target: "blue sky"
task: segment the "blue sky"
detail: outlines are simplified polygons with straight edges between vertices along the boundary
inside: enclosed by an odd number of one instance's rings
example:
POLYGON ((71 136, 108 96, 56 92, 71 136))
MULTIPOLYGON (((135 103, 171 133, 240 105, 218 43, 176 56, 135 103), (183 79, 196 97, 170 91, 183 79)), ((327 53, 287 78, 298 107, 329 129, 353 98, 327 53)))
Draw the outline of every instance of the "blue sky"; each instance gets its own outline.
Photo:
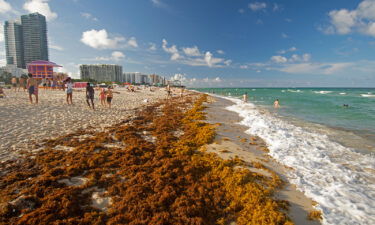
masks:
MULTIPOLYGON (((50 60, 64 66, 63 71, 68 72, 74 77, 79 76, 78 64, 113 63, 122 65, 124 72, 141 72, 149 74, 154 73, 182 80, 187 86, 222 87, 285 87, 320 86, 375 87, 375 0, 350 1, 346 0, 327 0, 305 1, 297 0, 281 1, 216 0, 24 0, 0 0, 0 22, 16 18, 20 15, 37 11, 46 16, 48 20, 48 34, 50 49, 50 60)), ((0 63, 5 64, 4 38, 0 36, 0 63)))

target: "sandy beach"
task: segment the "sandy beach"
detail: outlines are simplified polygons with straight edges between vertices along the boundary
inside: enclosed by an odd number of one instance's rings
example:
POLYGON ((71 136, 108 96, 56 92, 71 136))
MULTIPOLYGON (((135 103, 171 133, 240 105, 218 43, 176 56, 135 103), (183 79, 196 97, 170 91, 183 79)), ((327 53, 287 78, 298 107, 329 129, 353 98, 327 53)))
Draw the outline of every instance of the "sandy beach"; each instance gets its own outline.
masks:
POLYGON ((9 98, 3 99, 1 108, 2 124, 2 161, 18 157, 22 160, 11 160, 1 164, 0 186, 4 194, 0 199, 0 213, 4 218, 0 222, 19 224, 47 224, 58 221, 74 221, 78 223, 123 224, 158 224, 162 223, 185 224, 189 223, 204 224, 228 224, 236 221, 241 225, 250 221, 254 224, 296 224, 321 224, 307 219, 309 212, 313 211, 313 202, 287 182, 284 176, 287 169, 266 156, 266 144, 259 138, 247 135, 243 126, 236 124, 242 118, 224 108, 232 103, 226 100, 203 96, 196 93, 186 93, 186 97, 164 101, 166 94, 164 89, 153 92, 144 89, 134 93, 119 89, 115 96, 112 110, 98 106, 95 111, 88 108, 84 100, 84 92, 75 91, 73 99, 74 106, 66 106, 63 91, 42 91, 39 105, 30 105, 24 92, 14 93, 8 92, 9 98), (27 157, 22 158, 19 150, 27 157))
POLYGON ((101 106, 98 97, 98 91, 95 92, 95 102, 96 110, 94 111, 87 106, 85 96, 85 90, 75 90, 73 94, 73 105, 66 105, 66 95, 64 91, 39 90, 39 104, 30 104, 28 98, 27 92, 15 92, 12 90, 6 90, 7 98, 0 99, 0 161, 10 159, 17 151, 35 147, 36 143, 42 140, 71 133, 79 129, 101 129, 105 127, 119 122, 133 115, 135 110, 144 105, 155 102, 166 97, 166 93, 165 89, 156 89, 152 92, 148 89, 131 92, 121 88, 114 89, 121 94, 115 93, 111 109, 101 106))
MULTIPOLYGON (((274 172, 285 181, 287 181, 286 177, 287 171, 291 168, 287 168, 273 160, 267 153, 267 145, 261 138, 244 133, 248 129, 238 123, 242 120, 238 114, 227 110, 225 108, 233 104, 231 101, 221 98, 213 98, 213 101, 209 104, 206 110, 207 114, 207 121, 212 124, 221 124, 216 129, 216 135, 214 143, 207 146, 207 151, 217 154, 222 158, 227 159, 238 157, 242 160, 249 164, 260 163, 266 168, 274 172)), ((315 203, 301 192, 296 189, 296 187, 288 182, 286 182, 284 186, 276 192, 277 198, 288 201, 290 205, 289 211, 289 215, 295 224, 312 225, 320 224, 320 222, 315 220, 308 220, 308 214, 316 209, 312 208, 315 203)), ((257 168, 247 167, 251 171, 270 177, 272 175, 266 170, 257 168)))

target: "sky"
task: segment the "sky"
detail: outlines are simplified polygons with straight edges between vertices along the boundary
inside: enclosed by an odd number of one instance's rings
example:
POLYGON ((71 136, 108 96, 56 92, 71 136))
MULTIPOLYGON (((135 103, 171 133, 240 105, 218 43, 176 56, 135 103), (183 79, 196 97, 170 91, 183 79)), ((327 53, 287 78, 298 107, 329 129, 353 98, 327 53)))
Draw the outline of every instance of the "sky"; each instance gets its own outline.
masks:
MULTIPOLYGON (((47 19, 50 60, 63 66, 60 70, 68 73, 74 78, 79 78, 79 65, 104 63, 123 65, 123 72, 139 72, 147 74, 156 74, 180 80, 186 85, 192 87, 375 87, 375 0, 317 0, 313 1, 291 0, 255 1, 245 0, 15 0, 0 0, 0 22, 17 18, 21 15, 36 12, 43 14, 47 19)), ((1 26, 0 45, 0 64, 5 66, 5 52, 3 30, 1 26)))

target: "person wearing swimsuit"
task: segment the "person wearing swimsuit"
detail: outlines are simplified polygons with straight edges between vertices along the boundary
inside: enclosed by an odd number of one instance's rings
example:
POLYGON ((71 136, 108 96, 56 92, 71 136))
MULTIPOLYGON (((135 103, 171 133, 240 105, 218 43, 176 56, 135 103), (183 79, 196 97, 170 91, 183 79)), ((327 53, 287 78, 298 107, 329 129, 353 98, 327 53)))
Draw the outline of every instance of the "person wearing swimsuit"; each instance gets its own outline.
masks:
POLYGON ((113 94, 112 87, 109 87, 107 92, 106 94, 108 107, 111 108, 111 103, 113 98, 113 94))
POLYGON ((87 83, 86 90, 86 101, 89 107, 93 109, 94 110, 95 110, 94 101, 94 88, 89 84, 91 83, 87 83), (91 102, 91 107, 90 104, 89 99, 91 102))
POLYGON ((102 106, 106 106, 106 100, 105 102, 106 98, 106 93, 105 88, 102 88, 100 89, 99 98, 102 106))
POLYGON ((28 75, 29 77, 27 81, 27 88, 28 90, 30 103, 33 103, 32 95, 36 96, 35 97, 35 101, 37 105, 38 103, 38 83, 36 79, 32 77, 32 75, 30 72, 28 75))

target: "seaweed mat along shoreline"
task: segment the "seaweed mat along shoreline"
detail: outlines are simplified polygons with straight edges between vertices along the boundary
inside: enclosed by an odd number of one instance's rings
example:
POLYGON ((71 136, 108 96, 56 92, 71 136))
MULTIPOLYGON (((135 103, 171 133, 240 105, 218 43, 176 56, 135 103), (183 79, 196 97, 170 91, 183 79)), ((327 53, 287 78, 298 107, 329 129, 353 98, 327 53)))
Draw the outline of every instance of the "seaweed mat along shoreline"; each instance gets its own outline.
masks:
POLYGON ((2 192, 0 199, 0 224, 229 224, 233 222, 237 224, 293 224, 287 215, 288 202, 274 199, 274 191, 284 184, 279 177, 271 171, 271 177, 252 172, 244 167, 248 166, 261 167, 261 165, 248 165, 238 158, 223 160, 216 155, 205 151, 205 145, 211 143, 215 136, 215 126, 205 122, 204 106, 207 96, 194 94, 182 99, 176 98, 169 101, 164 101, 145 107, 132 120, 123 122, 98 133, 81 131, 47 141, 41 150, 31 153, 25 153, 23 160, 11 161, 1 164, 0 188, 2 192))

